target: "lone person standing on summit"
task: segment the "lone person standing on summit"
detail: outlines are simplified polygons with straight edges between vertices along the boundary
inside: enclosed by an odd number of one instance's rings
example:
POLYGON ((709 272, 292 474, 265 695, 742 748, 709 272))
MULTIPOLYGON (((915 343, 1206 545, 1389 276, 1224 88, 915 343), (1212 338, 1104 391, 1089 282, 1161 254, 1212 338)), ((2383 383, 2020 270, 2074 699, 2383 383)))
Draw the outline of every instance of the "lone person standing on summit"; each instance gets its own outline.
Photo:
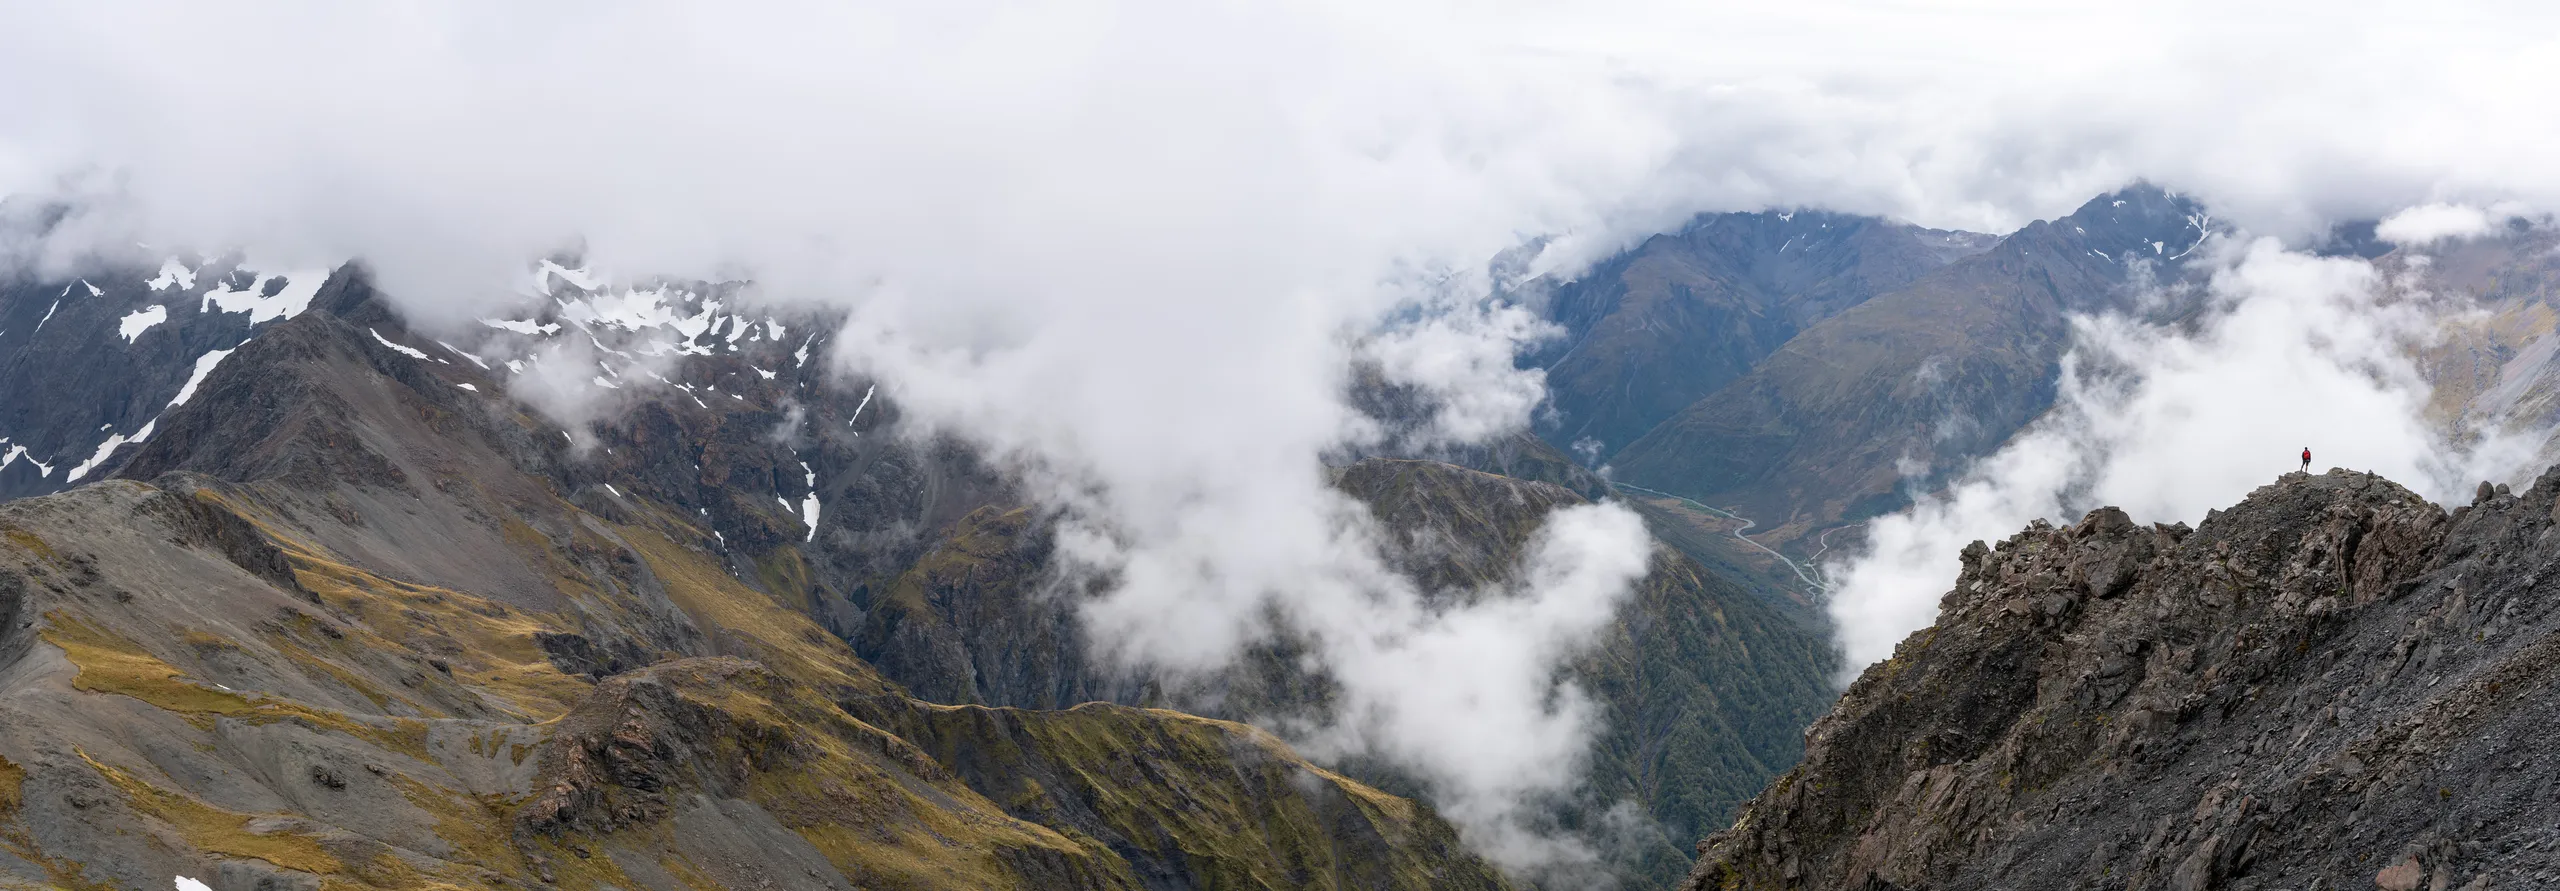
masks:
POLYGON ((2309 448, 2306 446, 2301 453, 2302 471, 2307 473, 2312 459, 2312 454, 2309 448))

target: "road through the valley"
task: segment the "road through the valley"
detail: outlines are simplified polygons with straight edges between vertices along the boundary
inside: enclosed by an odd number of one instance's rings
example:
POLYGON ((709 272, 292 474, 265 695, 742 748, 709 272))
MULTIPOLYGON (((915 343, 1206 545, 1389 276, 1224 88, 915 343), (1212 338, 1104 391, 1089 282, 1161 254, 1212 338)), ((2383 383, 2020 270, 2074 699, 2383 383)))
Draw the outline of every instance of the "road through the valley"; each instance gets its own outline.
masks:
POLYGON ((1643 495, 1672 499, 1694 508, 1741 523, 1732 533, 1735 538, 1750 546, 1766 553, 1785 564, 1816 595, 1828 592, 1828 585, 1819 577, 1818 570, 1812 570, 1776 550, 1748 537, 1747 532, 1756 525, 1756 521, 1733 512, 1704 504, 1682 496, 1621 482, 1611 482, 1616 489, 1643 495))

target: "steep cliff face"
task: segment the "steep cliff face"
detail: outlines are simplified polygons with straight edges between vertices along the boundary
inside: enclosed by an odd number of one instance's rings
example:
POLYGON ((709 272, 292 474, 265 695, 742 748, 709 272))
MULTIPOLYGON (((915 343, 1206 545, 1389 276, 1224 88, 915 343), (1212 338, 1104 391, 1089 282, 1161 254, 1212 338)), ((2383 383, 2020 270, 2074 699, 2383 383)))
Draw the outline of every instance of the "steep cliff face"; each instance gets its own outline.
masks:
POLYGON ((2416 889, 2549 887, 2560 879, 2560 763, 2543 756, 2560 711, 2560 470, 2519 496, 2483 485, 2475 503, 2448 514, 2387 480, 2334 470, 2325 475, 2290 474, 2195 528, 2142 526, 2110 508, 2061 529, 2039 524, 1991 548, 1973 546, 1937 620, 1864 674, 1808 735, 1805 760, 1750 803, 1733 826, 1706 839, 1686 888, 2416 889))

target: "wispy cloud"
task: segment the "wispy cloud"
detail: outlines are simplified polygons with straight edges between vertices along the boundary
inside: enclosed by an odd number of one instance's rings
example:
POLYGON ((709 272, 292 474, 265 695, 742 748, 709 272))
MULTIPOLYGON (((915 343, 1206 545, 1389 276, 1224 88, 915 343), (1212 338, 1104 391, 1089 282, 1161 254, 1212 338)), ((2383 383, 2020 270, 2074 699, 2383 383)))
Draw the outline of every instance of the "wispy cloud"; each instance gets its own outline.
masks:
POLYGON ((1959 552, 1969 541, 1999 541, 2038 517, 2066 522, 2099 505, 2118 505, 2142 522, 2191 522, 2294 469, 2300 449, 2312 450, 2315 471, 2336 467, 2377 472, 2440 501, 2466 496, 2480 479, 2510 480, 2527 474, 2541 435, 2500 431, 2456 442, 2425 415, 2431 389, 2414 364, 2411 350, 2440 335, 2442 321, 2471 309, 2462 297, 2414 288, 2416 271, 2397 285, 2365 259, 2315 257, 2262 239, 2228 249, 2211 277, 2209 307, 2193 328, 2158 326, 2115 315, 2078 319, 2055 409, 1940 493, 1868 524, 1868 548, 1830 568, 1840 583, 1829 605, 1852 673, 1886 657, 1907 634, 1934 621, 1939 600, 1956 578, 1959 552))

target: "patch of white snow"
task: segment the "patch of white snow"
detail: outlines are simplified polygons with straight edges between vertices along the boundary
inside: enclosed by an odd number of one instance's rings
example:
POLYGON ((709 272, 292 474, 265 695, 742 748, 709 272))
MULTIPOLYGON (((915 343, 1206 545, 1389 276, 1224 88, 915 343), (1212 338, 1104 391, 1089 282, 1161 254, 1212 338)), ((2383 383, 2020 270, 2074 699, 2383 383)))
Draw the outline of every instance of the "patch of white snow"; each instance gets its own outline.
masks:
POLYGON ((550 335, 560 330, 560 326, 556 323, 537 324, 530 321, 484 319, 480 321, 486 326, 531 335, 550 335))
POLYGON ((438 339, 437 344, 444 349, 464 358, 480 368, 486 370, 490 367, 483 359, 471 353, 459 349, 438 339))
POLYGON ((187 401, 216 366, 239 347, 230 349, 209 351, 197 360, 189 378, 178 393, 168 405, 172 408, 187 401))
POLYGON ((368 332, 380 343, 396 351, 420 360, 425 360, 431 357, 424 352, 389 340, 385 338, 372 328, 368 328, 368 332))
POLYGON ((52 467, 33 458, 28 450, 22 445, 12 445, 5 454, 0 454, 0 468, 5 468, 23 457, 32 465, 40 469, 40 477, 49 477, 52 467))
POLYGON ((182 290, 192 290, 195 283, 195 273, 184 266, 177 257, 165 258, 157 276, 145 283, 154 291, 164 290, 174 286, 182 290))
POLYGON ((857 422, 863 411, 871 400, 876 390, 876 384, 867 388, 865 395, 848 420, 849 427, 857 422))
POLYGON ((112 434, 99 445, 91 457, 68 472, 65 483, 76 482, 100 465, 121 446, 128 443, 141 443, 149 437, 156 426, 156 419, 147 423, 130 438, 122 434, 112 434))
POLYGON ((167 320, 168 312, 165 306, 153 305, 124 316, 120 322, 119 334, 131 344, 141 334, 151 328, 167 320))
POLYGON ((268 321, 293 317, 304 311, 328 277, 327 270, 298 270, 279 275, 259 276, 253 273, 251 283, 244 289, 234 290, 226 286, 207 291, 204 298, 204 311, 245 312, 250 314, 250 324, 255 325, 268 321), (266 294, 268 283, 280 280, 282 284, 271 297, 266 294))

